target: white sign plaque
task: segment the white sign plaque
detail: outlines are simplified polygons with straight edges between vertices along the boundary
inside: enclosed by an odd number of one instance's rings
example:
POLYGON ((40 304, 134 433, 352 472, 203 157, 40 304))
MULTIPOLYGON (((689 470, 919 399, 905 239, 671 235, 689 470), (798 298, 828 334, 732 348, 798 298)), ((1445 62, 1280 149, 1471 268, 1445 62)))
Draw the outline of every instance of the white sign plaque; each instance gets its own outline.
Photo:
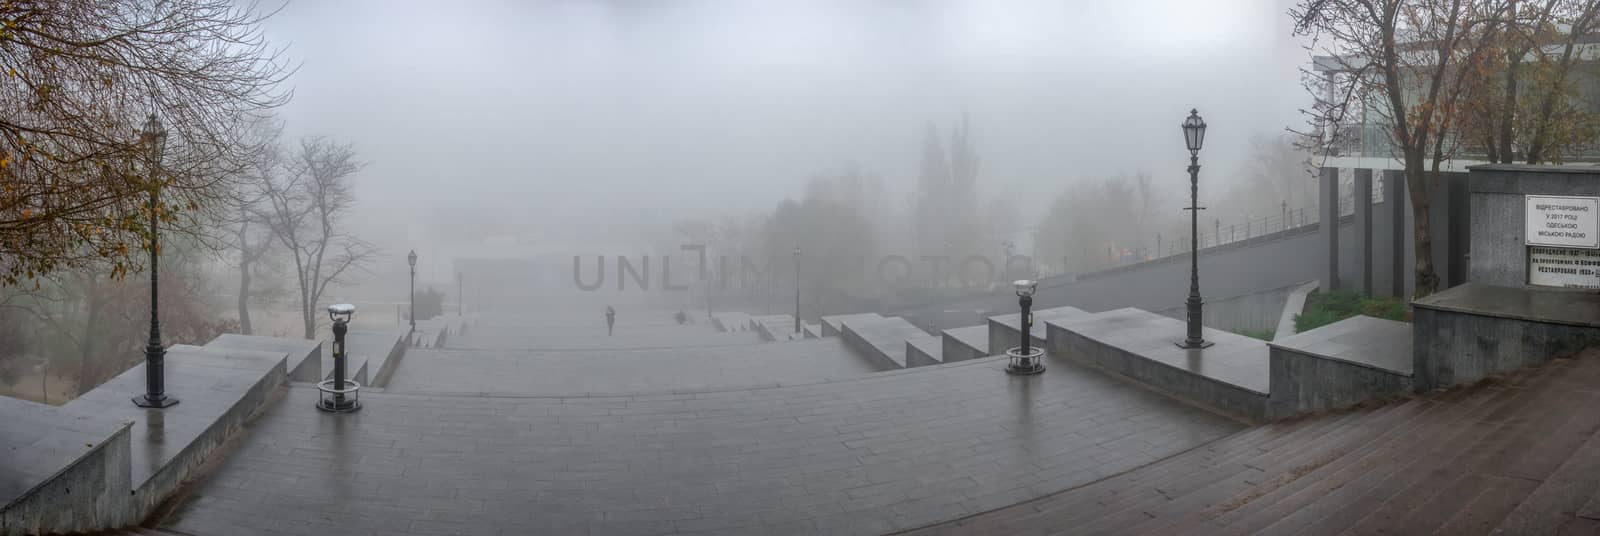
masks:
POLYGON ((1600 248, 1600 198, 1593 197, 1539 196, 1529 195, 1524 197, 1526 202, 1525 221, 1526 244, 1530 246, 1553 246, 1577 248, 1600 248))
POLYGON ((1592 289, 1600 289, 1600 250, 1567 248, 1541 247, 1528 247, 1528 283, 1532 285, 1592 289))

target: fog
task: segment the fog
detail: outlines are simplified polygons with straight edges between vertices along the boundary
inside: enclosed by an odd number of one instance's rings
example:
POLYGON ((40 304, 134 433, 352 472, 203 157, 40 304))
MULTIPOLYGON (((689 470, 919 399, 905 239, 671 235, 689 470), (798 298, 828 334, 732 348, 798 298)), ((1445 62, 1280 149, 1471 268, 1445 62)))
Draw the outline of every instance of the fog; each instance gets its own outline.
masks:
MULTIPOLYGON (((960 2, 841 1, 837 2, 434 2, 352 1, 292 2, 265 24, 266 36, 298 64, 292 101, 278 112, 291 136, 319 134, 354 143, 367 167, 359 175, 352 225, 396 260, 407 250, 449 251, 440 226, 482 228, 481 237, 516 236, 523 242, 627 241, 627 234, 682 218, 768 212, 782 199, 800 195, 807 177, 851 161, 884 179, 888 209, 902 210, 915 184, 923 133, 931 123, 943 130, 968 117, 981 163, 977 194, 1012 199, 1030 225, 1067 184, 1143 170, 1180 197, 1187 161, 1178 124, 1193 107, 1211 124, 1203 157, 1202 196, 1219 195, 1247 163, 1251 135, 1270 135, 1303 123, 1298 111, 1308 100, 1298 78, 1307 54, 1292 37, 1284 1, 960 2)), ((436 254, 421 275, 447 282, 449 269, 436 254)))

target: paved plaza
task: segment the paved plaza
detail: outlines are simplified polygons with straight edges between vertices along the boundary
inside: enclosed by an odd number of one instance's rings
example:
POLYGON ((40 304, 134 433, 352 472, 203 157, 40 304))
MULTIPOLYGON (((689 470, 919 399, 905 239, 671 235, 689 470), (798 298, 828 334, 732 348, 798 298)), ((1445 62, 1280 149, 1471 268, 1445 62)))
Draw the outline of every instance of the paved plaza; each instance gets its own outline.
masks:
POLYGON ((1079 486, 1174 455, 1237 431, 1243 426, 1098 373, 1061 363, 1040 377, 1018 378, 1003 373, 1004 360, 989 359, 812 384, 674 395, 563 397, 430 396, 372 392, 360 414, 330 415, 313 410, 314 390, 298 384, 251 427, 215 473, 195 488, 163 526, 189 534, 875 534, 939 523, 1079 486))
POLYGON ((413 350, 387 386, 388 392, 525 395, 603 395, 688 392, 771 386, 856 377, 877 371, 870 362, 857 356, 838 337, 775 344, 672 347, 652 349, 623 348, 557 351, 536 351, 413 350))

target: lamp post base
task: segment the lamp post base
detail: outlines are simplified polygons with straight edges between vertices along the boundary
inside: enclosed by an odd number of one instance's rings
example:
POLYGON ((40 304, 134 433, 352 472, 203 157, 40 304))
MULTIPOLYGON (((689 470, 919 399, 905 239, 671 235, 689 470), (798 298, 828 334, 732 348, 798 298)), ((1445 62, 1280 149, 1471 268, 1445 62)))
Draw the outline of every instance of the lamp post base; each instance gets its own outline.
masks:
POLYGON ((317 384, 319 392, 319 399, 316 406, 320 411, 335 413, 352 413, 360 410, 362 406, 359 401, 360 384, 354 381, 346 380, 342 389, 334 386, 335 380, 326 380, 317 384))
POLYGON ((1011 359, 1005 370, 1007 374, 1018 375, 1038 375, 1046 370, 1043 361, 1044 350, 1037 348, 1031 348, 1025 353, 1018 347, 1007 350, 1006 355, 1011 359))
POLYGON ((1202 349, 1210 347, 1214 345, 1214 343, 1209 341, 1203 340, 1195 341, 1181 340, 1173 343, 1180 348, 1187 349, 1202 349))
POLYGON ((136 406, 146 408, 159 409, 169 407, 179 403, 178 399, 164 395, 159 398, 152 398, 147 394, 133 397, 132 401, 136 406))

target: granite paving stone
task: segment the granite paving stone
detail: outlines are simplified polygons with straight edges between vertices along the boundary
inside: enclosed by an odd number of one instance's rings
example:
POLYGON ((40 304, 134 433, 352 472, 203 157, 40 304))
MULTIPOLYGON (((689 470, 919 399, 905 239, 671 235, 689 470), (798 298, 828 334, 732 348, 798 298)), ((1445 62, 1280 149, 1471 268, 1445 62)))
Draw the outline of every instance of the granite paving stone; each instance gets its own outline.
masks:
MULTIPOLYGON (((393 389, 365 394, 362 412, 335 416, 313 410, 314 390, 298 385, 253 425, 236 451, 165 522, 166 528, 189 533, 274 534, 374 533, 371 527, 418 534, 519 534, 544 532, 604 534, 872 534, 937 523, 1073 487, 1171 455, 1237 431, 1241 425, 1072 364, 1059 362, 1021 388, 1003 371, 1004 359, 990 358, 906 372, 709 392, 630 396, 501 396, 403 393, 393 389)), ((503 372, 536 386, 538 367, 503 372)), ((420 351, 407 357, 401 371, 418 363, 417 356, 442 351, 420 351)), ((804 345, 807 341, 767 346, 771 349, 804 345)))

